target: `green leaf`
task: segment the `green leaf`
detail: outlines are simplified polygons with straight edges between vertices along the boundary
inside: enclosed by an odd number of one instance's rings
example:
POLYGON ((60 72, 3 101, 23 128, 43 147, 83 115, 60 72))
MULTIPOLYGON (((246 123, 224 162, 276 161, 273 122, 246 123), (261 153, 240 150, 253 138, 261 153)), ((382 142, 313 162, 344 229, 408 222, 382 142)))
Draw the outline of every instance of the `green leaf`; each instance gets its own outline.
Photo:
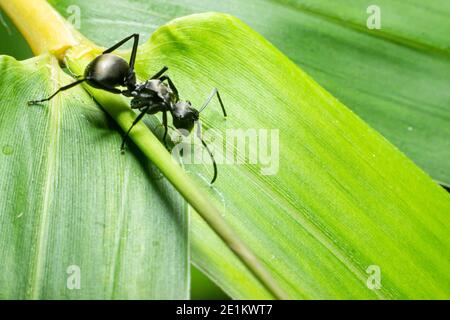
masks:
MULTIPOLYGON (((224 218, 257 255, 288 294, 294 298, 448 298, 450 284, 448 274, 450 262, 442 253, 450 250, 449 228, 450 196, 400 152, 317 84, 270 44, 240 21, 229 16, 211 13, 181 18, 159 29, 138 53, 137 70, 143 80, 165 65, 170 66, 170 76, 177 85, 182 97, 191 100, 194 106, 200 106, 213 86, 220 89, 230 117, 224 121, 216 101, 202 115, 203 126, 223 134, 229 129, 279 129, 279 171, 274 175, 261 175, 263 164, 220 165, 218 182, 210 189, 202 179, 209 166, 187 165, 190 175, 198 180, 224 210, 224 218), (374 265, 381 269, 381 290, 372 290, 365 284, 369 276, 365 270, 374 265)), ((194 214, 192 218, 192 231, 193 260, 235 298, 268 298, 264 290, 199 218, 194 214)), ((226 140, 226 144, 233 147, 233 141, 226 140)))
POLYGON ((64 16, 71 16, 66 9, 75 3, 80 7, 81 32, 96 42, 106 46, 134 32, 147 36, 163 24, 173 18, 204 11, 219 11, 234 14, 266 37, 316 80, 406 154, 437 181, 450 187, 450 127, 448 123, 450 119, 450 72, 450 41, 448 36, 450 7, 450 2, 445 0, 427 1, 414 0, 397 2, 388 0, 380 0, 375 3, 381 8, 382 30, 368 30, 365 23, 369 15, 366 10, 374 1, 364 0, 353 0, 345 3, 322 0, 228 0, 224 1, 202 0, 144 1, 109 1, 107 11, 103 0, 50 0, 64 16), (111 32, 112 26, 120 26, 120 30, 111 32))
POLYGON ((17 299, 188 299, 188 266, 186 205, 153 165, 149 164, 136 149, 122 157, 119 149, 121 138, 114 124, 82 88, 75 88, 62 94, 50 103, 37 106, 27 106, 27 101, 44 96, 74 80, 62 72, 55 58, 43 56, 21 62, 0 55, 0 97, 0 226, 0 298, 17 299), (79 274, 80 290, 76 289, 79 274))
MULTIPOLYGON (((224 207, 224 217, 254 251, 292 298, 429 298, 448 297, 449 285, 447 273, 450 264, 442 253, 449 250, 447 213, 450 209, 449 196, 398 151, 320 87, 266 41, 240 22, 228 16, 209 14, 179 20, 159 30, 150 42, 140 50, 138 71, 143 79, 166 63, 170 65, 172 77, 181 90, 182 96, 200 106, 212 85, 220 88, 231 116, 225 123, 213 105, 201 116, 207 126, 221 133, 227 128, 280 129, 280 170, 276 176, 261 176, 261 165, 220 166, 219 181, 214 189, 204 184, 204 192, 210 192, 218 205, 224 207), (382 290, 371 290, 366 286, 368 266, 381 267, 382 290)), ((194 214, 192 243, 195 262, 234 297, 267 298, 272 297, 200 218, 194 214)), ((191 176, 202 182, 210 167, 187 166, 191 176)))

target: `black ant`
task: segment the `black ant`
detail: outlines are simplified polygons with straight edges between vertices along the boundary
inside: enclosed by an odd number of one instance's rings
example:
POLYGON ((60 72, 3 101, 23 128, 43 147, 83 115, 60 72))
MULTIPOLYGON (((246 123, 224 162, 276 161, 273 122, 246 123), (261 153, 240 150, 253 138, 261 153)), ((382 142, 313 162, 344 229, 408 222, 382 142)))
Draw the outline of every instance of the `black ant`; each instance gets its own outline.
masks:
POLYGON ((123 154, 128 136, 133 127, 142 119, 145 114, 155 114, 162 111, 162 119, 164 130, 163 142, 167 148, 166 139, 168 130, 167 115, 168 111, 172 116, 173 124, 184 136, 189 135, 196 123, 198 127, 197 135, 210 156, 214 167, 214 174, 211 184, 217 179, 217 167, 213 154, 201 136, 201 125, 199 121, 199 115, 208 105, 216 94, 222 109, 224 117, 228 116, 217 88, 213 90, 211 94, 199 110, 194 109, 189 101, 180 101, 177 89, 169 76, 163 74, 168 70, 166 66, 148 80, 142 83, 137 83, 134 67, 139 40, 139 34, 133 34, 108 49, 89 63, 84 72, 84 77, 66 86, 60 88, 53 94, 47 98, 28 102, 29 105, 34 105, 51 99, 60 92, 71 88, 85 81, 92 87, 105 90, 117 94, 121 94, 127 97, 132 97, 131 104, 131 109, 139 109, 140 113, 129 128, 122 140, 121 149, 123 154), (111 53, 131 39, 133 39, 133 46, 129 64, 122 58, 111 53), (119 87, 127 88, 122 91, 119 87))

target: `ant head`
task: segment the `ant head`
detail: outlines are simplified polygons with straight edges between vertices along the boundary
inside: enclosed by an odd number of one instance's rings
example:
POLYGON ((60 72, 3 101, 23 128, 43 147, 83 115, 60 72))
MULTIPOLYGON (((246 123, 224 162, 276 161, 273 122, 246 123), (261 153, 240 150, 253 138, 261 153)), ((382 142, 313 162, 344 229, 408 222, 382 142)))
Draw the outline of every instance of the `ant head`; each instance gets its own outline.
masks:
POLYGON ((102 54, 94 59, 86 68, 84 77, 91 86, 102 89, 107 88, 114 88, 118 86, 126 86, 126 81, 130 76, 130 66, 125 60, 120 57, 113 54, 102 54))
POLYGON ((183 135, 188 135, 192 130, 196 122, 199 118, 199 114, 198 110, 194 109, 189 101, 178 101, 174 106, 172 110, 173 124, 175 128, 179 129, 183 135))

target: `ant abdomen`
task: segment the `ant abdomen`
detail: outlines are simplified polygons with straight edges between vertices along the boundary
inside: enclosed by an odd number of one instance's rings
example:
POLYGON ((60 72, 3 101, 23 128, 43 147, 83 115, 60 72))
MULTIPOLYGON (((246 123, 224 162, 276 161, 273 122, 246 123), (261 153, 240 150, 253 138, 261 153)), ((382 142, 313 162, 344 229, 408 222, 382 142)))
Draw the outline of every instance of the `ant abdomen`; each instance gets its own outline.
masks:
POLYGON ((113 88, 120 86, 125 86, 125 79, 127 78, 130 68, 129 64, 122 58, 113 54, 104 54, 97 57, 91 62, 87 65, 85 72, 85 78, 89 85, 94 87, 103 89, 104 87, 113 88))

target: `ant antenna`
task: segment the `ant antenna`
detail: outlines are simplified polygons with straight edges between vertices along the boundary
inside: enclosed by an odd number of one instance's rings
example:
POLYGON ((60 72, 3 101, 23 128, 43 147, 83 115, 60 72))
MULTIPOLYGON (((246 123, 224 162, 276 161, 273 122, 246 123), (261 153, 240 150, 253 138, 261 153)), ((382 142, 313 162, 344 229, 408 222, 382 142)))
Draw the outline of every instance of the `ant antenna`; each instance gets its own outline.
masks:
POLYGON ((211 151, 206 143, 202 138, 202 126, 200 121, 198 119, 197 124, 197 136, 200 140, 202 144, 209 154, 212 161, 213 166, 214 170, 214 174, 212 179, 210 183, 212 185, 215 181, 217 177, 217 167, 215 159, 212 152, 211 151))
POLYGON ((200 107, 199 113, 201 113, 209 104, 214 96, 216 94, 218 99, 223 112, 224 117, 227 117, 227 114, 223 103, 221 97, 217 88, 214 88, 209 96, 201 108, 200 107))

